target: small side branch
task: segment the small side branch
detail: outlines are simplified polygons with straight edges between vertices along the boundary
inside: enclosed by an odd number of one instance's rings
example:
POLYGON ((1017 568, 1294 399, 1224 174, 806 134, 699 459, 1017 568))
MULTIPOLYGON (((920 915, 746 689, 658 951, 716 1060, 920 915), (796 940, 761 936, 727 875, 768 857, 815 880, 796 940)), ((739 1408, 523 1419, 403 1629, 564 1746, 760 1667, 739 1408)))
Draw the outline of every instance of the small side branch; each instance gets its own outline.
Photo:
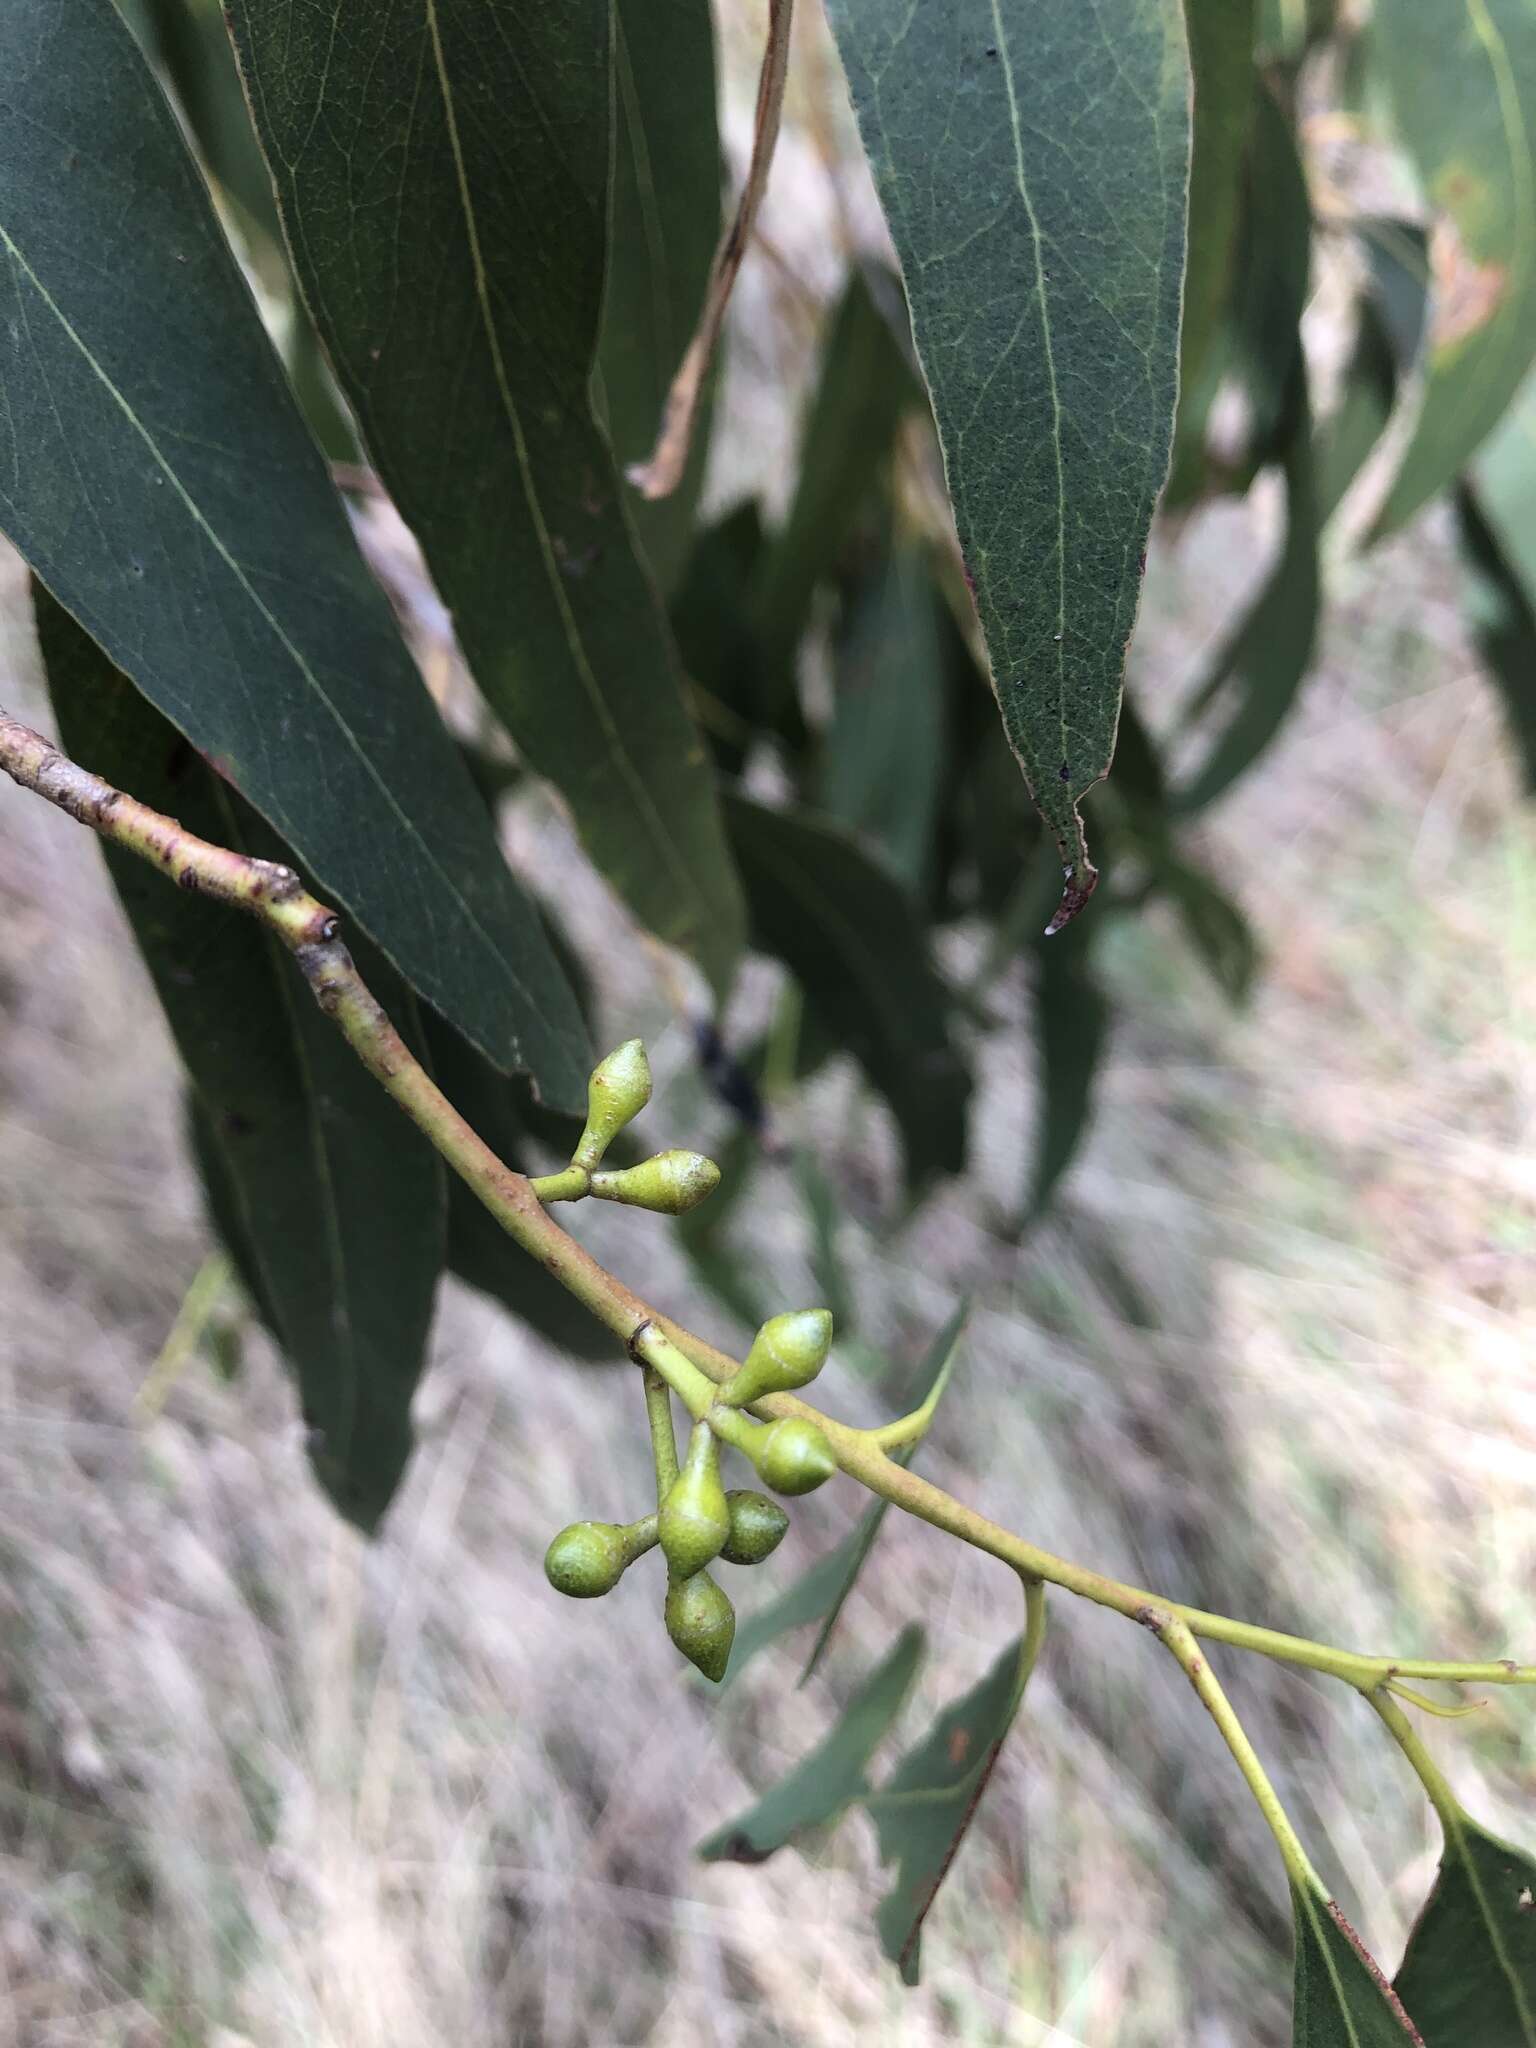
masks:
POLYGON ((734 284, 759 211, 779 134, 789 56, 793 0, 770 0, 767 43, 759 81, 750 165, 736 213, 716 252, 699 322, 669 389, 654 449, 646 462, 630 467, 629 480, 647 500, 658 500, 675 491, 686 468, 702 389, 724 322, 734 284))

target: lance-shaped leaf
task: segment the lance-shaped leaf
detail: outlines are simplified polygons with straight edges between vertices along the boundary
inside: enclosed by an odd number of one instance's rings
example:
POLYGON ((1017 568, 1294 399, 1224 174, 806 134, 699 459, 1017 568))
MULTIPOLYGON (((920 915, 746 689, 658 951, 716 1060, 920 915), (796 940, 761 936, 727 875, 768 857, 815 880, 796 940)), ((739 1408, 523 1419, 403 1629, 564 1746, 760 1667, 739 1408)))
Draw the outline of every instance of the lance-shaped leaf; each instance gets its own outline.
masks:
POLYGON ((1022 1641, 1009 1645, 978 1684, 942 1712, 920 1742, 905 1756, 888 1779, 864 1801, 876 1824, 880 1859, 897 1864, 896 1882, 879 1907, 877 1923, 885 1955, 897 1964, 907 1985, 919 1982, 922 1926, 977 1808, 1021 1700, 1031 1660, 1022 1641))
POLYGON ((1536 609, 1536 378, 1534 374, 1521 390, 1515 404, 1472 466, 1471 479, 1477 502, 1512 574, 1530 603, 1536 609))
POLYGON ((1036 1220, 1047 1208, 1058 1185, 1077 1154, 1088 1129, 1109 1031, 1110 1009, 1091 967, 1088 945, 1071 932, 1037 945, 1034 1003, 1037 1086, 1036 1122, 1025 1219, 1036 1220))
POLYGON ((502 1066, 528 1068, 555 1098, 582 1100, 583 1038, 572 1000, 530 908, 509 877, 489 824, 356 547, 314 444, 300 419, 169 107, 111 0, 9 0, 0 11, 0 526, 119 667, 243 792, 411 982, 502 1066))
POLYGON ((1193 86, 1193 113, 1187 261, 1180 354, 1180 405, 1199 385, 1220 324, 1233 273, 1243 166, 1254 105, 1253 75, 1255 0, 1187 0, 1186 12, 1193 86))
MULTIPOLYGON (((315 1472, 341 1513, 368 1531, 387 1506, 410 1455, 410 1400, 421 1369, 444 1249, 445 1187, 440 1158, 383 1092, 317 1005, 287 954, 256 923, 223 905, 173 886, 145 862, 108 846, 108 865, 193 1085, 198 1143, 208 1159, 211 1214, 297 1379, 315 1472)), ((114 667, 64 610, 38 589, 38 625, 52 696, 65 746, 98 773, 215 843, 285 861, 289 853, 114 667)), ((420 1051, 419 1021, 406 989, 362 948, 358 964, 402 1032, 420 1051)))
POLYGON ((610 449, 592 413, 590 382, 599 336, 607 227, 613 44, 610 0, 530 7, 517 0, 391 0, 362 14, 324 15, 299 0, 232 0, 236 46, 299 280, 371 455, 426 558, 476 680, 535 769, 560 788, 595 863, 652 931, 694 951, 721 992, 739 953, 743 915, 703 748, 683 703, 678 663, 655 588, 639 556, 610 449))
POLYGON ((936 1173, 956 1173, 963 1163, 970 1078, 950 1039, 950 996, 929 957, 928 936, 915 904, 894 877, 842 828, 810 811, 773 809, 735 793, 726 799, 726 818, 747 894, 753 947, 782 961, 804 988, 826 1030, 857 1059, 893 1111, 903 1139, 909 1180, 920 1186, 936 1173))
POLYGON ((701 1842, 698 1853, 706 1861, 760 1862, 808 1831, 827 1825, 869 1791, 866 1772, 873 1753, 901 1710, 924 1652, 924 1633, 913 1623, 904 1628, 887 1656, 858 1688, 827 1737, 751 1808, 701 1842))
POLYGON ((1536 1859, 1480 1829, 1458 1806, 1439 1806, 1445 1845, 1435 1885, 1413 1929, 1394 1989, 1430 2048, 1536 2048, 1536 1859))
POLYGON ((860 125, 906 278, 914 336, 932 397, 964 556, 987 641, 1002 718, 1036 803, 1060 847, 1068 881, 1060 917, 1078 908, 1094 882, 1077 803, 1108 767, 1149 522, 1167 467, 1175 397, 1189 146, 1189 73, 1180 0, 1124 0, 1108 11, 1073 0, 959 0, 919 7, 906 0, 832 0, 830 10, 860 125))
POLYGON ((1522 776, 1527 793, 1536 793, 1536 607, 1514 573, 1472 489, 1464 486, 1457 493, 1458 530, 1463 564, 1465 612, 1484 666, 1500 691, 1509 731, 1519 750, 1522 776))
MULTIPOLYGON (((620 473, 651 453, 672 379, 696 327, 720 231, 721 162, 717 131, 713 27, 709 0, 619 0, 614 20, 615 130, 608 266, 598 358, 601 406, 620 473)), ((672 589, 686 557, 709 443, 702 419, 691 437, 688 465, 679 487, 663 500, 648 501, 630 488, 624 497, 662 589, 672 589)))
MULTIPOLYGON (((1375 1962, 1332 1900, 1303 1885, 1292 1885, 1292 1901, 1295 1929, 1292 2048, 1422 2048, 1426 2045, 1375 1962)), ((1471 2048, 1472 2037, 1464 2037, 1464 2048, 1471 2048)))
MULTIPOLYGON (((746 1619, 737 1630, 724 1683, 733 1683, 753 1656, 786 1633, 815 1621, 821 1623, 798 1681, 803 1686, 817 1669, 842 1611, 871 1552, 891 1502, 883 1498, 873 1503, 846 1537, 765 1608, 746 1619)), ((950 1378, 970 1307, 961 1303, 934 1339, 915 1378, 921 1388, 917 1406, 930 1418, 950 1378)), ((891 1452, 892 1461, 908 1466, 919 1447, 920 1438, 891 1452)))
POLYGON ((1288 434, 1282 461, 1287 503, 1285 533, 1279 558, 1250 609, 1231 634, 1196 697, 1197 706, 1212 703, 1227 716, 1207 755, 1176 795, 1176 807, 1187 815, 1211 803, 1254 763, 1278 731, 1296 699, 1310 663, 1316 638, 1320 593, 1315 463, 1305 364, 1298 341, 1293 355, 1288 434))
POLYGON ((1397 397, 1399 382, 1418 353, 1427 306, 1428 256, 1425 234, 1415 224, 1388 218, 1365 219, 1358 225, 1369 265, 1368 285, 1358 305, 1356 331, 1337 409, 1318 438, 1317 485, 1319 527, 1327 523, 1385 429, 1397 397))
POLYGON ((1370 45, 1387 87, 1402 143, 1414 159, 1436 218, 1431 246, 1434 283, 1423 404, 1410 444, 1373 530, 1378 537, 1400 527, 1459 474, 1505 413, 1536 353, 1536 186, 1532 138, 1536 133, 1536 13, 1527 0, 1451 0, 1426 7, 1417 0, 1377 0, 1370 45))
POLYGON ((878 844, 901 881, 922 892, 932 867, 938 803, 947 768, 947 693, 938 596, 922 555, 912 548, 897 548, 855 594, 836 647, 834 710, 826 738, 819 793, 825 810, 878 844))
POLYGON ((828 329, 817 388, 803 425, 794 497, 786 521, 762 555, 750 602, 764 669, 781 698, 793 682, 789 666, 806 626, 816 586, 836 572, 840 555, 856 531, 890 459, 902 412, 921 401, 921 388, 880 295, 895 299, 894 314, 904 319, 899 289, 889 275, 855 268, 828 329))

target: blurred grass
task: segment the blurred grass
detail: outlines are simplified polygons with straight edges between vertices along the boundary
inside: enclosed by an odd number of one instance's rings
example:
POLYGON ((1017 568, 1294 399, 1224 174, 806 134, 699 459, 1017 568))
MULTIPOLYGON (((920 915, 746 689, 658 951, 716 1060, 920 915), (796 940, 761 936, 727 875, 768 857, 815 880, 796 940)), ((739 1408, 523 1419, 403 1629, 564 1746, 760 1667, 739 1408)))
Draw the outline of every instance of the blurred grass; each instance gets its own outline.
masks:
MULTIPOLYGON (((973 1680, 1018 1620, 1007 1574, 894 1516, 819 1678, 800 1693, 793 1644, 716 1704, 685 1677, 661 1630, 654 1573, 593 1610, 558 1601, 538 1568, 550 1531, 577 1513, 635 1513, 647 1476, 637 1401, 626 1375, 566 1366, 468 1296, 450 1292, 421 1411, 422 1452, 382 1541, 366 1552, 313 1495, 282 1376, 257 1335, 232 1386, 196 1361, 150 1421, 133 1404, 209 1246, 185 1160, 166 1038, 85 833, 37 803, 0 796, 0 2043, 441 2048, 462 2042, 1016 2048, 1265 2048, 1284 2040, 1286 1925, 1270 1843, 1182 1678, 1138 1630, 1061 1600, 1030 1702, 928 1931, 924 1986, 904 1994, 877 1955, 869 1920, 883 1886, 864 1823, 752 1871, 695 1864, 691 1845, 806 1748, 908 1614, 925 1619, 934 1652, 902 1734, 973 1680)), ((786 1136, 819 1146, 848 1217, 835 1238, 859 1333, 823 1383, 831 1406, 872 1420, 871 1355, 912 1363, 962 1291, 979 1306, 925 1469, 1045 1544, 1195 1601, 1365 1648, 1444 1656, 1530 1655, 1536 1639, 1536 1297, 1532 1034, 1536 992, 1536 841, 1457 621, 1447 539, 1433 518, 1364 565, 1340 565, 1322 665, 1285 740, 1204 831, 1204 849, 1259 925, 1267 961, 1252 1011, 1231 1015, 1160 917, 1117 932, 1111 963, 1119 1020, 1098 1128, 1054 1218, 1020 1250, 995 1224, 1017 1205, 1033 1100, 1022 985, 1002 991, 1020 1027, 988 1048, 972 1178, 895 1235, 870 1229, 891 1135, 836 1074, 787 1119, 786 1136)), ((1427 1886, 1436 1842, 1404 1771, 1352 1695, 1230 1655, 1220 1667, 1321 1866, 1389 1967, 1427 1886)), ((812 93, 791 130, 761 255, 745 276, 715 492, 777 484, 839 235, 812 93)), ((608 1035, 648 1034, 660 1085, 645 1128, 660 1144, 720 1137, 664 984, 573 864, 562 820, 526 803, 508 822, 513 855, 623 967, 605 989, 608 1035)), ((1262 546, 1264 509, 1203 515, 1157 549, 1133 674, 1154 714, 1182 687, 1262 546)), ((1468 1803, 1495 1828, 1533 1842, 1532 1702, 1510 1694, 1428 1736, 1468 1803)), ((783 1167, 734 1226, 757 1289, 807 1299, 819 1247, 783 1167)), ((581 1233, 678 1311, 715 1326, 663 1224, 581 1212, 581 1233)), ((846 1527, 860 1505, 836 1486, 804 1505, 775 1564, 732 1590, 761 1602, 846 1527)), ((0 657, 8 699, 41 718, 19 584, 7 570, 0 657)), ((871 234, 867 195, 845 170, 841 218, 871 234)))

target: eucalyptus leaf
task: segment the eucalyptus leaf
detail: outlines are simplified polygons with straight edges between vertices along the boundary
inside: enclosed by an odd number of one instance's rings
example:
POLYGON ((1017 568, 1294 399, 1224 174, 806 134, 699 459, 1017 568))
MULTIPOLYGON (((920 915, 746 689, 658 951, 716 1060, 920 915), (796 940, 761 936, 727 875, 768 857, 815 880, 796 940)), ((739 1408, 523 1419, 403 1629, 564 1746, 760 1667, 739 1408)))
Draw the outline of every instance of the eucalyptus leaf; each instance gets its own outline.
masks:
POLYGON ((1357 307, 1355 336, 1344 372, 1342 396, 1334 414, 1318 436, 1317 489, 1319 526, 1325 526, 1384 432, 1396 403, 1400 384, 1418 352, 1427 305, 1428 255, 1424 232, 1412 223, 1379 218, 1361 223, 1361 236, 1369 262, 1369 281, 1357 307))
POLYGON ((1435 221, 1431 247, 1434 281, 1424 395, 1411 440, 1372 531, 1378 537, 1400 528, 1455 478, 1500 421, 1536 356, 1536 212, 1532 206, 1532 134, 1536 132, 1536 13, 1527 0, 1453 0, 1425 7, 1420 0, 1377 0, 1371 40, 1372 59, 1387 87, 1401 141, 1417 166, 1435 221))
POLYGON ((1110 1008, 1090 966, 1087 945, 1071 933, 1059 934, 1035 947, 1034 1038, 1037 1078, 1036 1123, 1025 1212, 1027 1222, 1040 1217, 1079 1150, 1088 1129, 1109 1033, 1110 1008))
POLYGON ((809 1831, 827 1825, 868 1792, 867 1771, 870 1760, 904 1704, 924 1652, 924 1632, 911 1623, 900 1634, 890 1652, 856 1690, 835 1725, 823 1741, 748 1810, 706 1838, 697 1851, 703 1860, 759 1863, 809 1831))
POLYGON ((881 306, 869 274, 856 268, 829 323, 818 384, 803 427, 794 496, 785 523, 765 550, 750 599, 764 667, 781 697, 793 687, 792 660, 807 623, 816 586, 836 572, 841 554, 870 505, 891 455, 901 414, 922 400, 921 386, 881 306))
POLYGON ((1285 533, 1279 557, 1248 612, 1229 637, 1197 695, 1197 704, 1213 703, 1225 717, 1204 758, 1176 794, 1176 809, 1187 816, 1209 805, 1251 767, 1278 732, 1297 697, 1315 648, 1321 595, 1316 475, 1305 362, 1298 342, 1293 359, 1288 437, 1282 459, 1287 501, 1285 533))
POLYGON ((1244 162, 1254 103, 1253 72, 1256 0, 1185 0, 1193 90, 1193 114, 1187 260, 1180 353, 1181 407, 1204 373, 1233 279, 1244 162))
POLYGON ((899 1968, 906 1984, 919 1982, 922 1927, 974 1815, 1023 1695, 1025 1677, 1020 1641, 1007 1647, 979 1683, 942 1712, 925 1735, 865 1803, 875 1823, 881 1860, 898 1864, 895 1883, 876 1915, 883 1951, 899 1968))
POLYGON ((916 905, 891 874, 839 825, 804 809, 774 809, 734 793, 726 799, 726 819, 747 894, 753 947, 782 961, 804 988, 822 1023, 858 1061, 893 1111, 903 1139, 909 1180, 920 1186, 937 1173, 956 1173, 963 1164, 970 1077, 951 1040, 951 997, 930 958, 927 933, 916 905))
POLYGON ((344 24, 296 0, 231 0, 235 42, 297 273, 369 452, 425 556, 476 681, 534 768, 560 788, 592 859, 646 926, 694 952, 722 995, 741 947, 743 913, 704 750, 684 705, 680 670, 655 587, 640 557, 611 452, 592 412, 590 382, 599 340, 607 237, 614 52, 611 0, 529 8, 516 0, 395 0, 344 24))
POLYGON ((1393 1987, 1430 2048, 1536 2048, 1536 1859, 1480 1829, 1460 1808, 1440 1808, 1445 1847, 1433 1889, 1415 1925, 1393 1987))
POLYGON ((0 473, 0 523, 48 587, 131 680, 264 815, 327 894, 352 915, 410 982, 502 1067, 527 1069, 554 1099, 581 1101, 586 1058, 576 1009, 531 909, 511 880, 482 807, 360 556, 164 96, 110 0, 9 0, 0 10, 0 473))
MULTIPOLYGON (((288 954, 258 925, 227 906, 172 885, 143 860, 108 845, 106 860, 194 1089, 196 1139, 208 1166, 209 1205, 255 1304, 277 1339, 298 1382, 312 1464, 333 1504, 364 1531, 374 1529, 402 1476, 411 1448, 410 1403, 423 1363, 444 1247, 446 1193, 442 1163, 322 1014, 288 954)), ((282 861, 289 852, 116 669, 65 611, 38 589, 38 626, 50 690, 65 746, 106 778, 218 844, 282 861)), ((407 990, 362 948, 358 965, 414 1050, 423 1052, 419 1021, 407 990)))
POLYGON ((1190 81, 1181 0, 1120 0, 1113 10, 1085 9, 1079 0, 961 0, 916 8, 907 0, 832 0, 829 9, 866 147, 905 275, 916 346, 934 405, 961 544, 986 637, 1002 718, 1034 800, 1059 846, 1068 881, 1061 917, 1081 906, 1094 882, 1077 803, 1108 768, 1152 509, 1167 469, 1175 400, 1188 174, 1190 81))
MULTIPOLYGON (((720 231, 722 169, 717 131, 713 26, 709 0, 618 0, 614 21, 615 131, 608 263, 598 355, 601 407, 620 473, 650 455, 672 379, 697 325, 720 231)), ((695 424, 687 466, 679 487, 663 500, 649 501, 631 488, 623 493, 647 557, 664 591, 673 588, 686 558, 710 441, 702 417, 695 424)))
MULTIPOLYGON (((1295 1931, 1293 2010, 1293 2048, 1403 2048, 1426 2047, 1379 1968, 1333 1902, 1307 1887, 1291 1886, 1295 1931)), ((1459 2048, 1472 2048, 1472 2037, 1463 2037, 1459 2048)), ((1477 2048, 1487 2048, 1479 2038, 1477 2048)))
POLYGON ((820 791, 825 810, 878 844, 901 881, 921 893, 932 869, 938 804, 947 769, 947 711, 939 600, 920 552, 898 547, 856 593, 836 645, 834 711, 825 739, 820 791))

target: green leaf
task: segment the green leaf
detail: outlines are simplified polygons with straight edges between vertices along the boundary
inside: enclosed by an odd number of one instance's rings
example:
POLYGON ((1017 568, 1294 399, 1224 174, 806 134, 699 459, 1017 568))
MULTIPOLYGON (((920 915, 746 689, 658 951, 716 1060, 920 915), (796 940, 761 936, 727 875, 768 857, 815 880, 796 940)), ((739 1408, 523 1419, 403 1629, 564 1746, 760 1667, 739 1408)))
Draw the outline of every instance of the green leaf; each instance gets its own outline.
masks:
POLYGON ((1256 761, 1281 727, 1296 698, 1309 666, 1316 639, 1320 598, 1316 477, 1305 362, 1297 342, 1292 364, 1289 428, 1282 464, 1287 496, 1286 529, 1280 555, 1256 600, 1230 637, 1196 696, 1196 706, 1228 707, 1225 722, 1203 760, 1175 796, 1176 809, 1187 816, 1210 804, 1256 761))
POLYGON ((905 1627, 884 1660, 858 1688, 827 1737, 751 1808, 706 1838, 697 1853, 706 1861, 761 1862, 807 1831, 827 1825, 868 1791, 866 1773, 871 1757, 902 1708, 924 1652, 924 1633, 913 1623, 905 1627))
POLYGON ((906 0, 831 0, 830 10, 862 132, 907 281, 915 341, 933 400, 960 539, 990 653, 1003 724, 1068 871, 1062 916, 1070 916, 1094 882, 1077 802, 1106 771, 1112 751, 1126 644, 1136 615, 1147 530, 1167 466, 1175 400, 1189 145, 1189 73, 1180 0, 1123 0, 1111 11, 1084 8, 1080 0, 957 0, 919 7, 906 0))
POLYGON ((1533 184, 1531 136, 1536 132, 1536 11, 1527 0, 1449 0, 1425 7, 1420 0, 1377 0, 1371 50, 1386 83, 1401 140, 1413 158, 1435 216, 1435 290, 1422 409, 1395 480, 1372 531, 1375 538, 1398 529, 1457 476, 1505 413, 1536 353, 1536 188, 1533 184))
POLYGON ((747 894, 753 947, 782 961, 804 988, 825 1028, 856 1058, 894 1113, 902 1136, 909 1180, 920 1187, 935 1174, 959 1172, 964 1158, 970 1077, 950 1039, 950 995, 929 957, 928 936, 916 906, 897 881, 841 827, 806 810, 770 808, 734 793, 726 799, 726 819, 747 894))
MULTIPOLYGON (((448 1182, 447 1259, 449 1270, 465 1283, 493 1299, 558 1349, 585 1360, 622 1361, 622 1347, 540 1262, 515 1244, 488 1210, 456 1174, 448 1182)), ((547 1116, 529 1101, 526 1086, 502 1077, 456 1033, 436 1019, 427 1018, 426 1035, 434 1076, 449 1100, 505 1164, 526 1172, 531 1122, 547 1116)), ((579 1133, 579 1123, 572 1121, 566 1150, 579 1133)))
POLYGON ((905 1984, 919 1982, 922 1926, 976 1810, 1023 1695, 1025 1672, 1019 1641, 1010 1645, 976 1686, 944 1710, 887 1780, 864 1801, 876 1824, 880 1858, 898 1864, 895 1885, 882 1902, 876 1917, 884 1954, 899 1966, 905 1984))
POLYGON ((536 771, 560 788, 592 859, 639 917, 662 938, 693 951, 722 995, 740 950, 743 914, 704 751, 683 703, 680 670, 654 585, 638 553, 610 449, 592 414, 590 387, 602 310, 612 115, 612 11, 608 0, 530 7, 517 0, 427 0, 346 25, 295 0, 231 0, 236 46, 298 275, 368 450, 423 552, 477 682, 536 771))
POLYGON ((695 713, 722 770, 739 773, 755 740, 764 733, 783 732, 798 742, 805 737, 797 706, 769 683, 750 615, 752 583, 765 546, 758 504, 748 500, 698 535, 671 604, 672 625, 692 693, 695 713))
POLYGON ((1413 1929, 1394 1989, 1430 2048, 1536 2048, 1536 1859, 1480 1829, 1459 1807, 1441 1814, 1446 1843, 1434 1887, 1413 1929))
POLYGON ((1256 0, 1185 0, 1194 93, 1186 270, 1180 356, 1180 396, 1197 388, 1221 323, 1234 269, 1243 168, 1254 105, 1253 70, 1256 0))
POLYGON ((549 1095, 577 1104, 584 1094, 584 1038, 563 980, 355 544, 318 452, 300 419, 166 101, 110 0, 6 0, 0 29, 0 523, 49 588, 139 689, 229 777, 294 849, 320 889, 351 913, 413 985, 502 1066, 528 1068, 549 1095))
POLYGON ((1037 945, 1034 998, 1037 1081, 1037 1116, 1025 1219, 1032 1221, 1043 1213, 1079 1149, 1090 1124, 1095 1093, 1109 1034, 1110 1008, 1088 962, 1088 946, 1073 934, 1059 934, 1037 945))
POLYGON ((244 99, 218 0, 140 0, 141 38, 148 54, 161 66, 174 91, 208 169, 223 195, 237 207, 242 228, 269 239, 275 250, 280 244, 280 231, 272 189, 244 99))
MULTIPOLYGON (((207 1161, 210 1208, 246 1284, 297 1377, 314 1470, 339 1511, 365 1531, 376 1526, 402 1475, 411 1448, 410 1403, 423 1361, 444 1247, 445 1190, 442 1164, 322 1014, 286 953, 254 922, 203 896, 173 887, 147 863, 108 846, 108 866, 195 1090, 197 1142, 207 1161)), ((116 669, 68 615, 39 588, 37 625, 64 744, 108 778, 218 844, 283 860, 286 850, 116 669)), ((408 1041, 421 1048, 417 1015, 405 988, 363 948, 358 963, 408 1041)))
POLYGON ((1536 793, 1536 610, 1526 589, 1515 575, 1471 488, 1463 486, 1457 493, 1456 501, 1464 576, 1464 605, 1481 660, 1500 692, 1511 736, 1519 749, 1522 777, 1527 793, 1536 793))
MULTIPOLYGON (((670 384, 697 324, 720 230, 721 160, 717 133, 713 30, 709 0, 617 0, 614 54, 616 117, 609 258, 598 357, 602 409, 620 472, 651 453, 670 384)), ((663 500, 648 501, 631 489, 623 494, 650 563, 664 591, 674 587, 687 555, 709 441, 702 420, 695 426, 687 468, 679 488, 663 500)))
MULTIPOLYGON (((1295 1925, 1295 1958, 1293 2004, 1293 2048, 1405 2048, 1405 2043, 1425 2046, 1381 1972, 1333 1902, 1293 1884, 1292 1901, 1295 1925)), ((1472 2048, 1472 2036, 1458 2041, 1458 2048, 1472 2048)), ((1479 2037, 1476 2048, 1489 2048, 1479 2037)))
MULTIPOLYGON (((890 1502, 883 1498, 873 1503, 846 1537, 765 1608, 746 1619, 737 1630, 724 1683, 730 1685, 759 1651, 793 1629, 818 1621, 821 1625, 797 1683, 804 1685, 817 1669, 837 1622, 875 1542, 890 1502)), ((921 1389, 915 1405, 937 1402, 946 1386, 969 1314, 969 1304, 962 1302, 932 1341, 915 1378, 921 1389)), ((920 1445, 914 1442, 890 1453, 894 1462, 908 1466, 920 1445)))
POLYGON ((1428 254, 1424 232, 1414 224, 1380 217, 1359 223, 1370 269, 1368 286, 1358 305, 1355 337, 1344 373, 1343 394, 1336 412, 1318 437, 1318 523, 1325 526, 1384 431, 1397 398, 1400 377, 1409 369, 1418 351, 1427 304, 1428 254))
POLYGON ((836 648, 834 710, 826 741, 819 792, 824 810, 880 845, 896 875, 914 891, 923 892, 932 868, 938 804, 947 766, 947 707, 939 603, 924 557, 912 548, 900 548, 890 555, 856 595, 836 648))
POLYGON ((881 299, 889 296, 901 318, 899 286, 884 273, 854 269, 828 331, 818 385, 802 430, 794 497, 785 523, 765 552, 750 599, 764 668, 780 697, 793 687, 792 661, 807 624, 816 585, 833 574, 873 497, 892 454, 902 412, 921 402, 921 388, 881 299))

